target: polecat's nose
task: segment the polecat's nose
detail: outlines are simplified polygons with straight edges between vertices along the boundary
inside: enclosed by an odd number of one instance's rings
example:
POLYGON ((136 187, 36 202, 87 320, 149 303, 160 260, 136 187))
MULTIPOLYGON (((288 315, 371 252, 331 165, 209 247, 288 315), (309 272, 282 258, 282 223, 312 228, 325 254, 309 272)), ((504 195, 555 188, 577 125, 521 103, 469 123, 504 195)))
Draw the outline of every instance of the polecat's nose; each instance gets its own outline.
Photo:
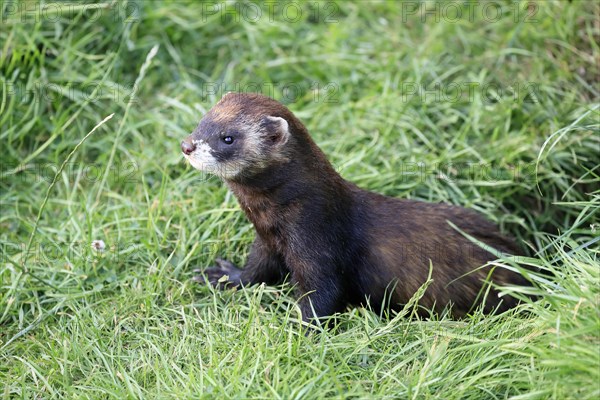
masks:
POLYGON ((194 144, 189 142, 185 140, 184 139, 181 143, 181 149, 184 154, 189 155, 194 151, 196 147, 195 146, 194 144))

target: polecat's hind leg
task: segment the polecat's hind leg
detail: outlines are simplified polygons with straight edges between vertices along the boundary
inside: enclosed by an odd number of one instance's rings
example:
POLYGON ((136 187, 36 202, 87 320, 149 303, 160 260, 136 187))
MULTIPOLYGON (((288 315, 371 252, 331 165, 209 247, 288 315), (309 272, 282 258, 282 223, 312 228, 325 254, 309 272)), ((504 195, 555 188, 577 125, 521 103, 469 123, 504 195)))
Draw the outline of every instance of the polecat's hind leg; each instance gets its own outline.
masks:
POLYGON ((240 285, 241 282, 240 277, 242 271, 229 261, 221 259, 216 259, 215 262, 217 265, 206 269, 203 271, 199 269, 195 269, 194 272, 198 274, 191 279, 202 284, 209 284, 220 289, 236 287, 240 285), (226 276, 227 276, 227 279, 221 279, 226 276))

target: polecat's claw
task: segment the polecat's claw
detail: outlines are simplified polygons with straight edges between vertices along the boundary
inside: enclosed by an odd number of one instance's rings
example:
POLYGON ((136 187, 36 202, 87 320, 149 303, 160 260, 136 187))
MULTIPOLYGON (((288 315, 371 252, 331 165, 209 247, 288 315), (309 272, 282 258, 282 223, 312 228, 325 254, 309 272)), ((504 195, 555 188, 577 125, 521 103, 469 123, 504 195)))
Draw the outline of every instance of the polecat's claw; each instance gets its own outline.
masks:
POLYGON ((239 276, 241 271, 231 262, 221 259, 216 259, 215 262, 218 266, 209 267, 204 270, 196 269, 193 271, 198 274, 191 279, 194 281, 205 285, 209 284, 220 289, 237 286, 239 285, 239 276), (227 279, 223 279, 223 277, 227 277, 227 279))

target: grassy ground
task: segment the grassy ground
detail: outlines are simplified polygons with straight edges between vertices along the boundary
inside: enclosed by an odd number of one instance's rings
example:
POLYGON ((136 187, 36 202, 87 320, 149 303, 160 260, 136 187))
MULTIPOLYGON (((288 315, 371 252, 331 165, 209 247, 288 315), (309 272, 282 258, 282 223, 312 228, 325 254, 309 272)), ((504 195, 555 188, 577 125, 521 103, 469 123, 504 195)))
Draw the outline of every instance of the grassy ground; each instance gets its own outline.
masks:
POLYGON ((592 399, 600 397, 600 264, 598 258, 600 191, 599 84, 600 7, 592 2, 473 3, 457 17, 457 6, 398 2, 280 3, 259 12, 247 2, 216 10, 225 3, 104 1, 91 8, 78 3, 2 2, 0 130, 2 170, 0 185, 0 394, 8 398, 88 397, 93 398, 288 398, 592 399), (336 329, 306 337, 298 324, 299 312, 289 288, 256 288, 234 292, 215 292, 191 283, 192 269, 211 265, 220 254, 242 265, 254 232, 231 195, 217 179, 201 175, 183 162, 178 144, 222 94, 228 91, 260 91, 283 101, 300 117, 343 176, 366 188, 392 196, 449 202, 477 209, 521 241, 531 255, 524 262, 554 273, 555 278, 537 281, 541 299, 498 317, 477 314, 458 322, 442 316, 424 320, 410 319, 411 305, 402 313, 384 320, 366 309, 352 309, 341 315, 336 329), (107 247, 102 253, 91 249, 92 240, 102 240, 107 247))

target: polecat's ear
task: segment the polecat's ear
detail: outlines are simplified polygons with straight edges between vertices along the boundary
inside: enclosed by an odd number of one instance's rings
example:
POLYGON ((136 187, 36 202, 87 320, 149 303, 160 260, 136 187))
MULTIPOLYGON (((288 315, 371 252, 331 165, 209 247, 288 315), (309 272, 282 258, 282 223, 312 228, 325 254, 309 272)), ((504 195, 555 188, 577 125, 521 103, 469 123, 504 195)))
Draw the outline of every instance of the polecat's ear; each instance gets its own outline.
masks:
POLYGON ((288 122, 284 118, 273 116, 266 116, 263 121, 263 124, 266 129, 268 139, 274 144, 282 145, 286 143, 290 135, 288 122))

